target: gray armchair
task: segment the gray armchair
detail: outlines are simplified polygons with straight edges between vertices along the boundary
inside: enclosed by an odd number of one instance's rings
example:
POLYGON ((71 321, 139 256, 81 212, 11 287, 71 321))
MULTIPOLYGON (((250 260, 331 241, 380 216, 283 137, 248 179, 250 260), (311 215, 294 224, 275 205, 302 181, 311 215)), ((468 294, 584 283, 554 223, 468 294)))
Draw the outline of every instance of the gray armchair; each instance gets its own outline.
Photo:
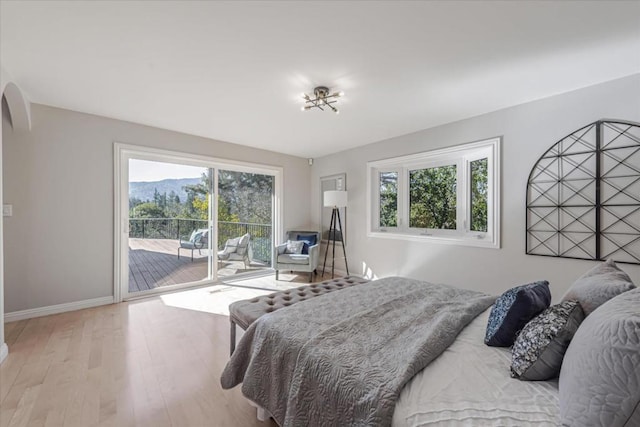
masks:
POLYGON ((278 280, 280 270, 309 272, 309 282, 312 282, 313 275, 316 271, 320 256, 320 233, 316 231, 288 231, 286 237, 286 241, 305 241, 303 248, 302 253, 291 253, 287 249, 287 242, 276 246, 274 265, 276 273, 276 280, 278 280))

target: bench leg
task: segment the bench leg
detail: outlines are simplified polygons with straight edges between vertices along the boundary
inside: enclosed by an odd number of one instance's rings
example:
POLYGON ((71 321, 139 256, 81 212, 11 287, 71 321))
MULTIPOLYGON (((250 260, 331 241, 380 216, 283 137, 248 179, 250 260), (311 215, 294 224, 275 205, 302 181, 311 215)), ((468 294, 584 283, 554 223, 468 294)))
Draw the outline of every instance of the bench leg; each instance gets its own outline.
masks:
POLYGON ((257 419, 262 422, 266 421, 269 417, 265 409, 261 407, 257 407, 257 419))
POLYGON ((230 320, 230 356, 234 353, 235 349, 236 341, 236 324, 232 321, 234 320, 230 320))
POLYGON ((258 420, 263 422, 268 420, 270 417, 269 413, 267 412, 265 408, 264 408, 252 401, 248 399, 248 403, 252 406, 256 408, 257 411, 256 416, 258 420))

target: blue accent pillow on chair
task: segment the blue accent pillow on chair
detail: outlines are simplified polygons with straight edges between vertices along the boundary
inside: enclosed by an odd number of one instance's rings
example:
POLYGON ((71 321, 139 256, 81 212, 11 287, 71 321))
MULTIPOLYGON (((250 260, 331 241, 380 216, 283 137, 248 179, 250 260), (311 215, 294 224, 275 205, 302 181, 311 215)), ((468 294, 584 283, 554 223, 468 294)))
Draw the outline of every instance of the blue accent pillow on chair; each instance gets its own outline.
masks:
POLYGON ((305 242, 302 250, 302 254, 308 254, 309 246, 313 246, 317 244, 317 236, 315 235, 298 235, 297 238, 298 241, 303 241, 305 242))
POLYGON ((549 282, 545 280, 515 287, 504 292, 496 301, 490 313, 484 343, 490 346, 508 347, 513 344, 519 331, 532 319, 549 306, 551 301, 551 296, 549 288, 549 282))

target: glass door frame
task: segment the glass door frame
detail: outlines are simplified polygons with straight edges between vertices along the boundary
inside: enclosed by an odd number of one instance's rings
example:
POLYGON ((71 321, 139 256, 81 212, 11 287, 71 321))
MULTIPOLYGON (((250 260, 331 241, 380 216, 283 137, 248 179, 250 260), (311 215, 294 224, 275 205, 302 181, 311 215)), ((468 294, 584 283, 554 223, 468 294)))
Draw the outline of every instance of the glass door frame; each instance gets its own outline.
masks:
POLYGON ((217 247, 217 231, 218 170, 229 170, 274 176, 274 185, 272 209, 273 227, 272 237, 280 235, 283 228, 282 207, 283 168, 281 167, 229 160, 194 154, 114 142, 114 302, 140 297, 144 297, 191 287, 211 285, 217 283, 217 263, 212 260, 217 247), (129 293, 129 159, 145 160, 187 165, 214 169, 213 178, 213 193, 210 194, 208 227, 210 231, 209 246, 210 250, 208 276, 205 280, 161 287, 136 293, 129 293), (211 203, 212 197, 217 203, 211 203))

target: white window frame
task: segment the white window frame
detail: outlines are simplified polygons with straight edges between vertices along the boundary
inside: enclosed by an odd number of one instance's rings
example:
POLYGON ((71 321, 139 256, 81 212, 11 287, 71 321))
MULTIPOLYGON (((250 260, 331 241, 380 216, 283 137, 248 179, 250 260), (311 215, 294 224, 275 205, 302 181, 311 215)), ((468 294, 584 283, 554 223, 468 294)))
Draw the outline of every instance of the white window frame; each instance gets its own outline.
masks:
POLYGON ((476 142, 404 156, 367 162, 367 233, 369 237, 424 241, 477 247, 500 248, 500 152, 501 138, 497 137, 476 142), (456 164, 457 179, 456 230, 413 228, 409 227, 409 174, 411 170, 430 168, 456 164), (471 231, 471 188, 470 184, 471 174, 471 161, 488 158, 487 172, 488 170, 487 232, 471 231), (379 181, 381 172, 398 172, 397 227, 379 227, 380 203, 379 181))

